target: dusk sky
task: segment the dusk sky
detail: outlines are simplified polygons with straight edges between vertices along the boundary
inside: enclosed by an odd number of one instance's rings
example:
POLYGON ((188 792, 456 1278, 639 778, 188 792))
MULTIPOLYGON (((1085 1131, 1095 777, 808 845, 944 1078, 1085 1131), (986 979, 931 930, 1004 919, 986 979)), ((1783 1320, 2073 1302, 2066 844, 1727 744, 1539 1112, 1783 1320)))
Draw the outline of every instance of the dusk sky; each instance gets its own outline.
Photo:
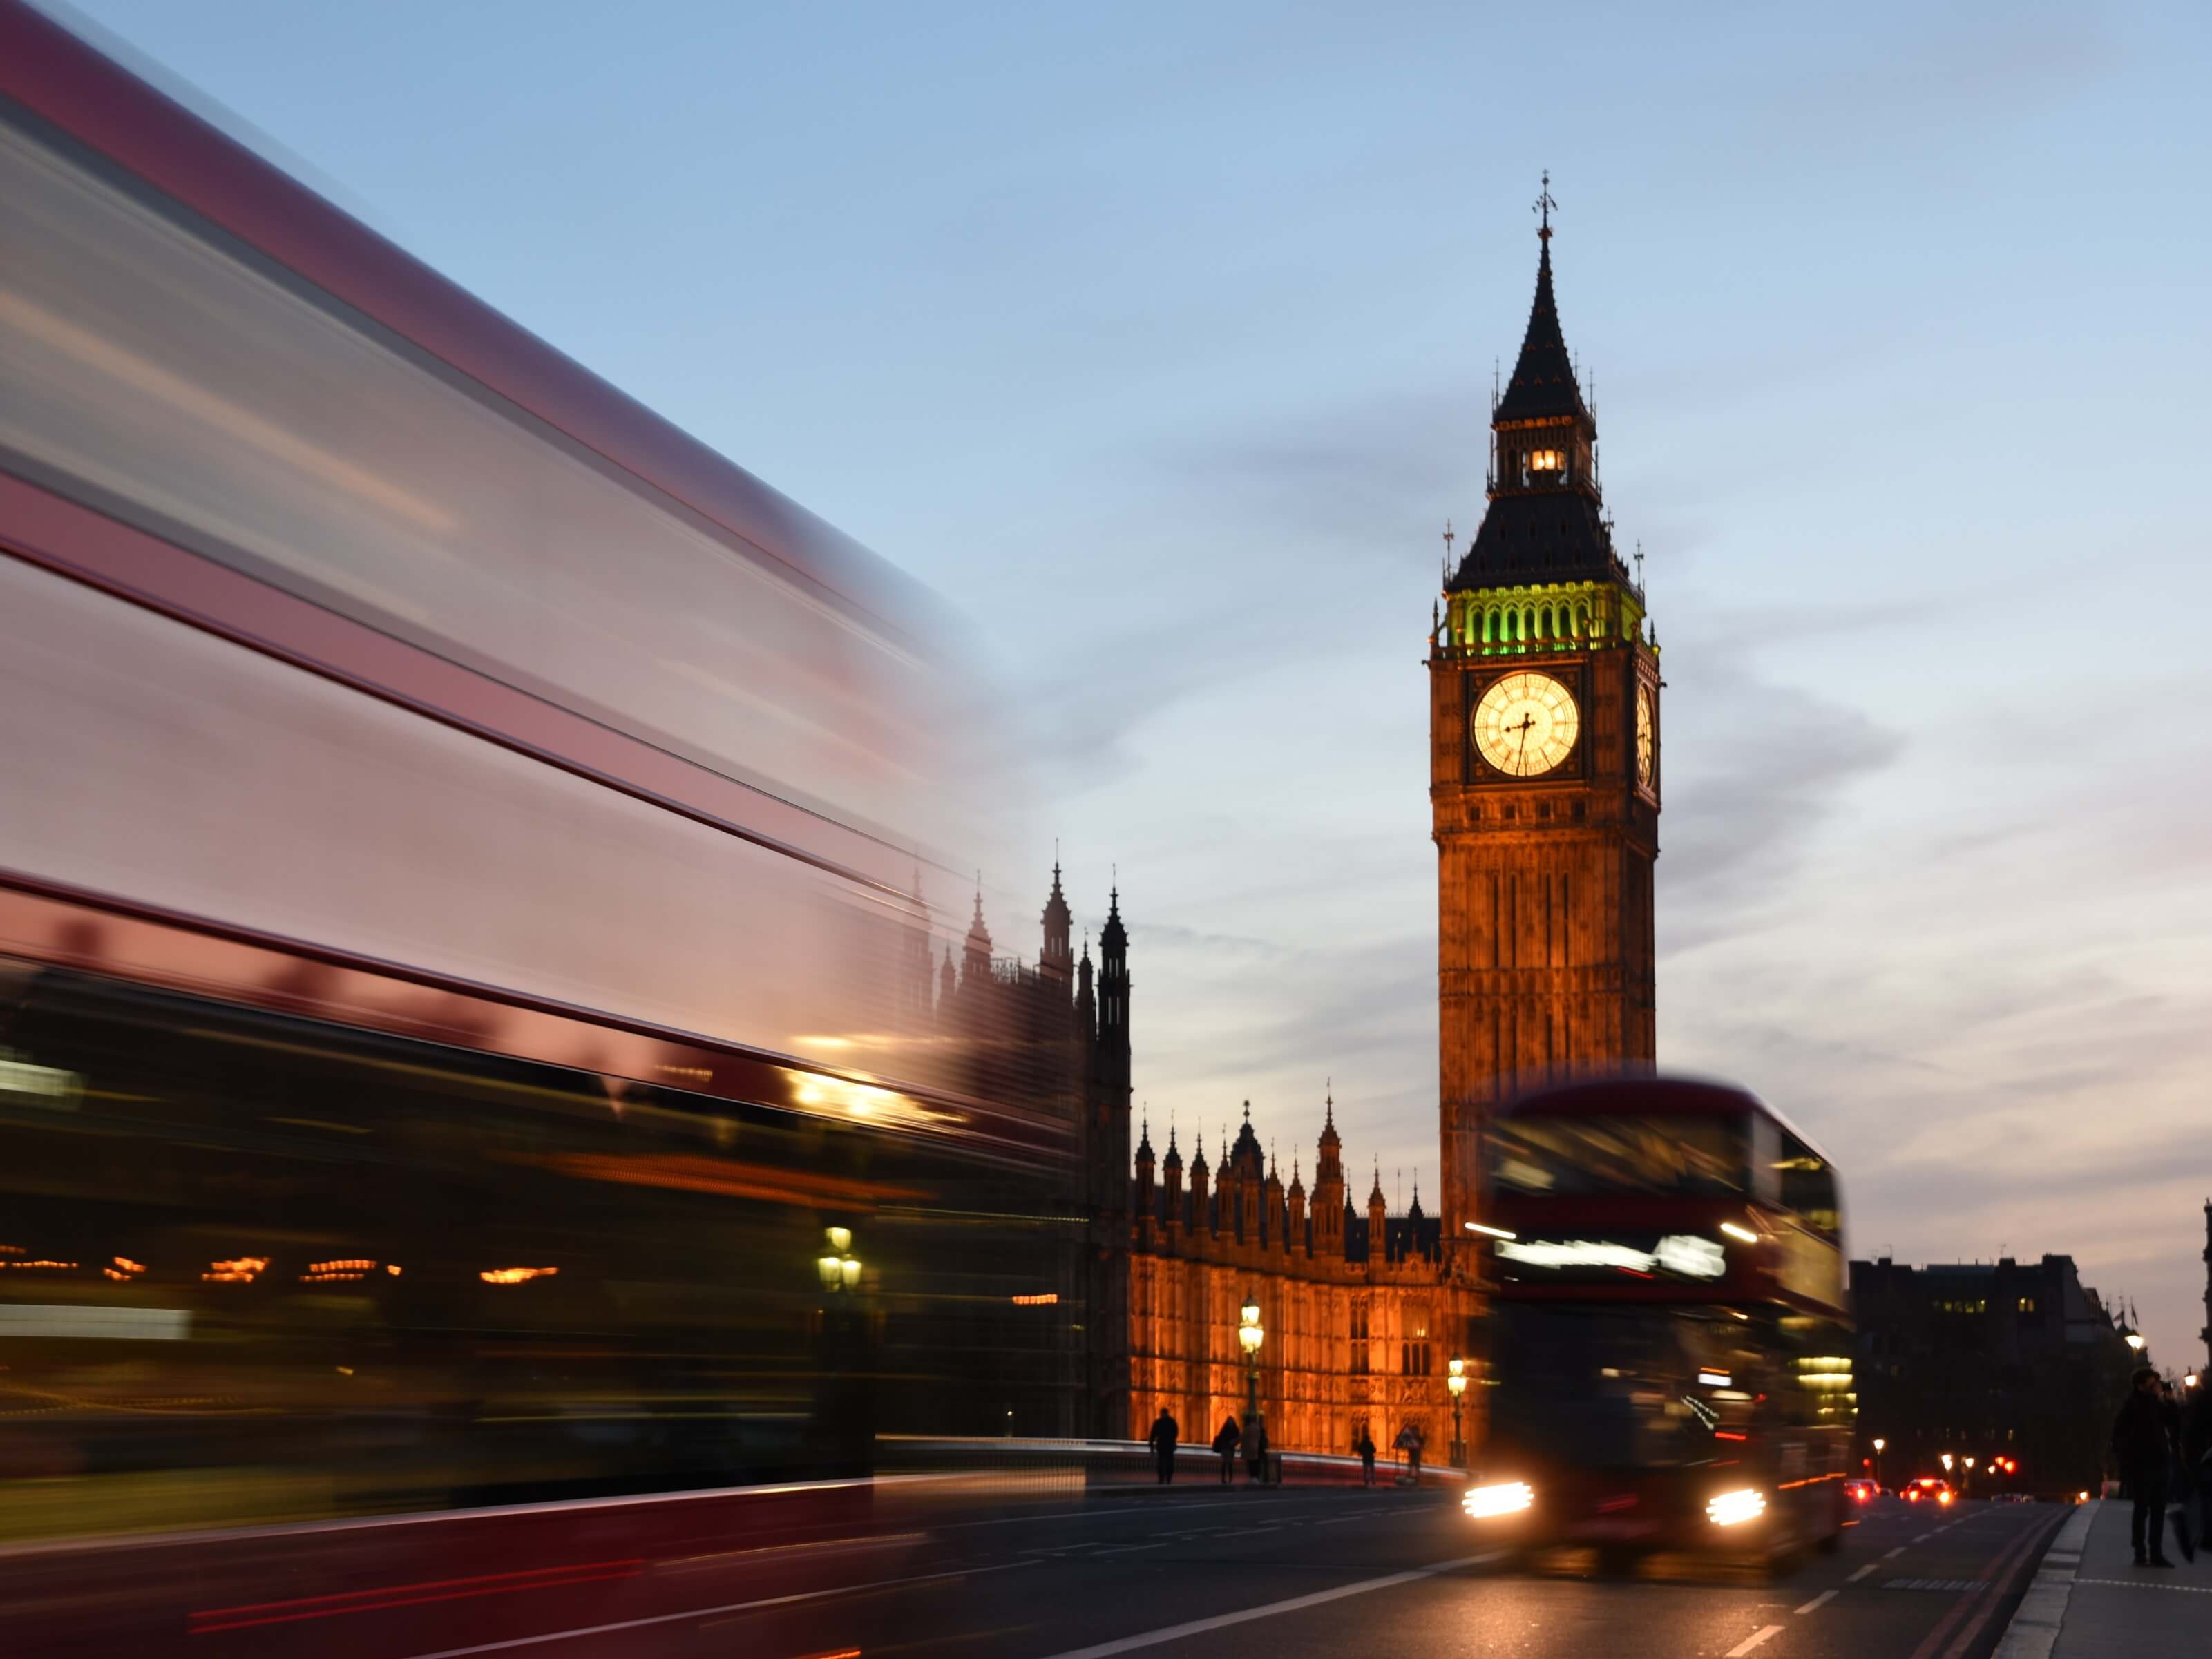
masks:
POLYGON ((265 135, 313 184, 538 334, 942 591, 975 622, 1045 755, 1024 869, 988 872, 1000 948, 1031 953, 1056 836, 1079 919, 1096 930, 1115 863, 1133 939, 1137 1081, 1156 1141, 1232 1127, 1239 1102, 1309 1176, 1328 1077, 1354 1177, 1436 1190, 1435 854, 1429 839, 1425 643, 1448 518, 1464 536, 1480 518, 1489 386, 1525 326, 1538 250, 1528 204, 1551 170, 1561 317, 1595 404, 1617 537, 1641 546, 1667 679, 1658 985, 1662 1063, 1746 1081, 1823 1139, 1847 1178, 1853 1254, 1946 1261, 2070 1251, 2094 1286, 2138 1302, 2154 1359, 2197 1354, 2212 1171, 2212 534, 2206 531, 2210 10, 2197 3, 1683 7, 758 5, 467 1, 86 0, 82 12, 265 135))

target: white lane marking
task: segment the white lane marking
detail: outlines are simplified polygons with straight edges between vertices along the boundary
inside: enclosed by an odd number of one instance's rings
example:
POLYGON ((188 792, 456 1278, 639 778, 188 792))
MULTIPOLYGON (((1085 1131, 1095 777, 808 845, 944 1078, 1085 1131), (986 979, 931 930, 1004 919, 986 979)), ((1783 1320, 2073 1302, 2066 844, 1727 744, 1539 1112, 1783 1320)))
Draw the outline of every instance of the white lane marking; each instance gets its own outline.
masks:
MULTIPOLYGON (((1291 1612, 1352 1596, 1417 1581, 1467 1566, 1484 1565, 1504 1558, 1510 1552, 1501 1549, 1344 1585, 1239 1611, 1208 1617, 1049 1656, 1048 1659, 1099 1659, 1170 1642, 1188 1636, 1291 1612)), ((445 1656, 424 1656, 422 1659, 445 1659, 445 1656)))
POLYGON ((1930 1532, 1923 1533, 1916 1536, 1911 1540, 1911 1544, 1916 1546, 1924 1543, 1935 1534, 1932 1529, 1930 1532))
POLYGON ((1868 1564, 1850 1575, 1845 1582, 1848 1583, 1859 1582, 1877 1571, 1877 1564, 1868 1564))
POLYGON ((1088 1553, 1091 1557, 1094 1558, 1165 1547, 1165 1540, 1161 1541, 1113 1547, 1103 1547, 1094 1548, 1088 1553))
POLYGON ((1778 1632, 1783 1628, 1778 1625, 1771 1625, 1759 1630, 1729 1652, 1724 1659, 1741 1659, 1778 1632))
POLYGON ((1839 1593, 1838 1589, 1831 1588, 1795 1609, 1796 1613, 1802 1616, 1809 1613, 1836 1597, 1839 1593))
POLYGON ((410 1656, 410 1659, 453 1659, 677 1622, 853 1595, 900 1585, 968 1577, 1040 1564, 1031 1561, 1023 1561, 852 1584, 594 1626, 578 1627, 410 1656))
POLYGON ((1894 1559, 1905 1553, 1906 1546, 1899 1546, 1889 1550, 1882 1559, 1894 1559))

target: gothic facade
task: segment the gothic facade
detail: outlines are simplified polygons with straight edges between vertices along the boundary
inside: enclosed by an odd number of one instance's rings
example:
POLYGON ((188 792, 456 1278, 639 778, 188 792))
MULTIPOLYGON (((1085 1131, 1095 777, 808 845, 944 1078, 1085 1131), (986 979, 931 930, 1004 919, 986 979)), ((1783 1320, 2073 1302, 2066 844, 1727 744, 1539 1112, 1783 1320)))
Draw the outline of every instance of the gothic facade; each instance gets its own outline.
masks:
POLYGON ((1445 1278, 1439 1219, 1424 1212, 1417 1185, 1407 1212, 1390 1215, 1377 1170, 1363 1208, 1350 1194, 1331 1098, 1326 1099, 1310 1194, 1296 1158, 1287 1189, 1247 1118, 1211 1165, 1199 1149, 1187 1169, 1175 1134, 1158 1163, 1145 1125, 1132 1150, 1130 978, 1127 931, 1114 890, 1094 969, 1088 942, 1073 956, 1070 912, 1055 866, 1036 966, 998 954, 979 902, 957 959, 950 945, 934 975, 932 1015, 973 1060, 972 1090, 1048 1109, 1080 1126, 1079 1172, 1071 1197, 1080 1264, 1069 1273, 1082 1404, 1072 1431, 1109 1439, 1138 1436, 1165 1405, 1193 1439, 1208 1437, 1225 1415, 1244 1416, 1248 1376, 1236 1334, 1243 1301, 1256 1298, 1267 1336, 1259 1356, 1259 1393, 1273 1444, 1282 1449, 1347 1452, 1364 1427, 1386 1449, 1407 1422, 1418 1425, 1440 1459, 1452 1434, 1446 1362, 1463 1349, 1464 1316, 1445 1278))
POLYGON ((1158 1166, 1146 1125, 1136 1150, 1128 1297, 1132 1422, 1147 1423, 1162 1407, 1172 1412, 1188 1439, 1206 1440, 1228 1415, 1245 1416, 1249 1380, 1238 1342, 1239 1309, 1248 1297, 1258 1304, 1265 1337, 1258 1356, 1256 1397, 1276 1449, 1348 1454, 1364 1428, 1386 1455, 1402 1427, 1417 1426, 1437 1462, 1445 1457, 1454 1428, 1447 1361, 1465 1352, 1458 1297, 1445 1273, 1439 1219, 1424 1212, 1417 1188, 1405 1214, 1390 1216, 1377 1170, 1363 1209, 1350 1197, 1331 1098, 1326 1098, 1310 1195, 1296 1160, 1287 1189, 1273 1159, 1265 1158, 1249 1115, 1211 1168, 1200 1146, 1186 1170, 1174 1133, 1158 1166))

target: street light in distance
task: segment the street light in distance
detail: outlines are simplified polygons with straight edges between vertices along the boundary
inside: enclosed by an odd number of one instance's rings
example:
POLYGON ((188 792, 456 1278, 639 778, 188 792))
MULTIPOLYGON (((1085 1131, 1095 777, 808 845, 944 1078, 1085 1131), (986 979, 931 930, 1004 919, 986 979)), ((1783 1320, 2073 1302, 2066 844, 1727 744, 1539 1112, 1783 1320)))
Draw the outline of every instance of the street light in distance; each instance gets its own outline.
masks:
POLYGON ((1467 1461, 1462 1424, 1462 1401, 1468 1384, 1465 1359, 1459 1357, 1452 1357, 1448 1363, 1447 1387, 1451 1397, 1454 1413, 1454 1433, 1451 1449, 1451 1460, 1455 1467, 1465 1468, 1467 1461))

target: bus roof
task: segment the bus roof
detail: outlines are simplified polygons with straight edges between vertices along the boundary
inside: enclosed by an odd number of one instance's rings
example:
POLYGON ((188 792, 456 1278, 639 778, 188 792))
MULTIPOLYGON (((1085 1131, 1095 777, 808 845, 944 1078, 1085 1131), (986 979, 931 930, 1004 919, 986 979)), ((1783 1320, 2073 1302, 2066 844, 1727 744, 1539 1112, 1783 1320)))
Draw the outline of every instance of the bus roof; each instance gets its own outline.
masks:
POLYGON ((1642 1115, 1712 1116, 1746 1111, 1758 1112, 1777 1124, 1832 1168, 1835 1163, 1816 1140, 1776 1109, 1741 1085, 1715 1079, 1649 1073, 1605 1076, 1537 1090, 1515 1098, 1499 1115, 1504 1116, 1642 1115))
POLYGON ((290 271, 737 538, 755 557, 927 656, 961 625, 931 591, 848 536, 636 401, 378 234, 56 21, 13 0, 0 0, 0 97, 9 98, 290 271))

